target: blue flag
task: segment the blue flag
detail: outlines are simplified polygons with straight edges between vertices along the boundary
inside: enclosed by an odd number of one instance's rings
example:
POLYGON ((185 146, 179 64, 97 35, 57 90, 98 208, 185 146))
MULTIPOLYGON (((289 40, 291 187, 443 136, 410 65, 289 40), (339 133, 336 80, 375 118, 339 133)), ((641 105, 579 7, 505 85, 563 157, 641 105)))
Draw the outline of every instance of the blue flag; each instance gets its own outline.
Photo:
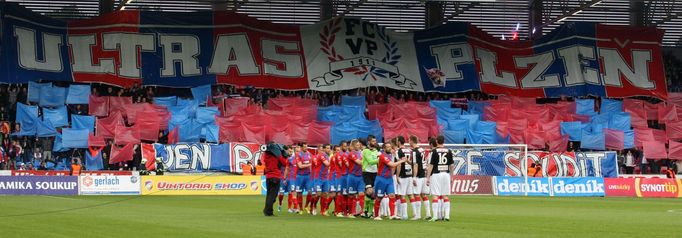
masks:
POLYGON ((195 101, 199 102, 200 105, 205 105, 208 97, 211 96, 211 85, 202 85, 204 86, 200 86, 191 88, 191 90, 193 97, 195 101))
POLYGON ((90 85, 71 85, 68 90, 68 92, 66 100, 66 104, 88 104, 89 102, 89 98, 91 90, 91 89, 90 85))
POLYGON ((616 113, 623 112, 623 103, 622 101, 610 99, 602 98, 601 103, 600 109, 600 113, 616 113))
POLYGON ((199 141, 201 137, 201 129, 203 125, 194 121, 195 120, 189 119, 191 120, 186 120, 185 123, 177 125, 179 129, 178 132, 178 142, 199 142, 199 141))
POLYGON ((63 128, 62 131, 62 146, 66 148, 87 148, 88 144, 89 130, 85 129, 81 129, 63 128))
POLYGON ((560 124, 561 130, 561 134, 564 135, 569 135, 569 140, 572 141, 579 141, 581 140, 582 132, 583 128, 590 125, 588 124, 583 125, 581 122, 561 122, 560 124))
POLYGON ((66 106, 61 106, 53 109, 47 108, 43 108, 43 120, 52 124, 52 126, 57 127, 61 127, 68 126, 69 124, 68 118, 68 114, 66 106))
POLYGON ((168 107, 176 106, 177 104, 177 97, 175 96, 172 96, 168 97, 154 97, 153 100, 154 104, 160 105, 168 107))
POLYGON ((196 112, 196 122, 202 124, 206 124, 215 123, 215 115, 217 115, 220 113, 217 107, 199 107, 196 112))
POLYGON ((67 148, 63 147, 62 139, 62 135, 60 134, 56 134, 55 139, 53 145, 53 152, 63 152, 68 150, 67 148))
POLYGON ((15 118, 16 118, 16 122, 20 124, 21 128, 21 132, 14 134, 19 136, 30 135, 35 135, 37 128, 36 121, 39 121, 38 116, 38 106, 31 106, 21 103, 17 103, 17 108, 15 118))
POLYGON ((103 163, 102 154, 102 150, 99 150, 96 155, 93 156, 90 152, 91 151, 87 151, 85 154, 85 168, 88 170, 101 170, 104 168, 103 163))
POLYGON ((366 105, 366 101, 365 96, 342 96, 341 101, 341 105, 348 106, 359 106, 364 108, 366 105))
POLYGON ((52 87, 52 83, 38 83, 33 81, 29 81, 28 86, 28 101, 38 103, 40 100, 41 87, 52 87))
POLYGON ((39 137, 48 137, 55 136, 58 134, 55 127, 52 125, 50 121, 45 121, 35 120, 37 129, 36 136, 39 137))
POLYGON ((85 129, 89 131, 90 133, 94 133, 95 123, 95 118, 96 117, 92 116, 74 115, 76 114, 72 115, 71 114, 72 128, 75 129, 85 129))
POLYGON ((205 126, 206 136, 205 135, 206 142, 210 142, 217 143, 219 142, 219 128, 217 125, 213 124, 210 124, 205 126))
POLYGON ((65 105, 66 96, 66 88, 60 87, 56 87, 41 87, 39 105, 42 107, 56 107, 65 105))
POLYGON ((443 135, 445 138, 445 142, 449 144, 463 144, 465 139, 467 135, 467 131, 451 130, 445 130, 441 132, 443 133, 443 135))
POLYGON ((605 136, 602 129, 602 131, 594 131, 590 132, 586 130, 582 131, 581 139, 581 143, 580 147, 583 149, 604 150, 605 150, 605 136))
POLYGON ((634 134, 635 136, 634 130, 624 130, 624 148, 627 149, 634 148, 635 146, 634 141, 634 134))
POLYGON ((577 114, 582 115, 587 115, 592 116, 597 114, 594 110, 594 99, 577 99, 575 100, 576 104, 576 110, 577 114))

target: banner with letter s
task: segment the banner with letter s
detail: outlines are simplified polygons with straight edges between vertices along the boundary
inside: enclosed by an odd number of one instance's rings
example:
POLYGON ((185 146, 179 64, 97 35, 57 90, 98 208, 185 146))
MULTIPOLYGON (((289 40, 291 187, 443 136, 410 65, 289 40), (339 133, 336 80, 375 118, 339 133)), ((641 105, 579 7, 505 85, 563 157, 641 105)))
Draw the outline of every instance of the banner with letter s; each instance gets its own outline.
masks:
POLYGON ((67 82, 97 82, 127 87, 135 85, 154 85, 176 87, 193 87, 211 84, 228 84, 292 90, 334 91, 374 86, 421 92, 453 92, 480 91, 490 94, 501 94, 531 97, 588 96, 622 97, 642 95, 666 99, 667 93, 661 48, 663 31, 653 27, 617 26, 583 22, 567 22, 542 38, 525 41, 503 41, 470 24, 449 22, 433 28, 406 33, 394 32, 369 21, 346 17, 338 17, 310 25, 298 26, 266 22, 241 14, 222 12, 202 12, 170 13, 155 11, 125 10, 89 19, 64 21, 41 15, 16 4, 3 2, 0 6, 2 13, 2 36, 0 50, 0 83, 24 83, 46 79, 67 82))
POLYGON ((141 194, 144 195, 261 195, 263 188, 262 181, 264 176, 141 176, 141 194))
POLYGON ((451 194, 462 195, 493 195, 493 177, 489 176, 465 175, 453 175, 451 183, 451 194))
POLYGON ((79 188, 78 185, 78 177, 74 176, 0 176, 0 195, 78 195, 79 188))
MULTIPOLYGON (((541 162, 542 168, 541 173, 542 177, 618 177, 618 170, 616 156, 615 152, 571 152, 559 153, 535 151, 529 151, 527 155, 527 165, 537 162, 541 162)), ((517 151, 489 151, 467 150, 454 150, 454 158, 455 167, 454 174, 459 175, 511 176, 524 176, 527 172, 527 168, 522 168, 520 159, 521 153, 517 151)))

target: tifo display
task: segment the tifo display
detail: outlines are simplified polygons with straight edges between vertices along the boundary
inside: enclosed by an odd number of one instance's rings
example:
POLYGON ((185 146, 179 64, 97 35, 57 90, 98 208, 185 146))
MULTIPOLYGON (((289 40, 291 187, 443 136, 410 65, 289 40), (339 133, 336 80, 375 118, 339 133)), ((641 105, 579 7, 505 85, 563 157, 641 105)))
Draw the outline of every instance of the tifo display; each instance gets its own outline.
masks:
POLYGON ((24 83, 45 79, 78 83, 97 82, 127 87, 134 85, 150 85, 185 87, 213 84, 228 84, 292 90, 308 90, 333 91, 378 86, 410 91, 431 92, 460 92, 473 91, 529 97, 595 96, 614 97, 645 95, 666 99, 667 94, 661 49, 663 31, 652 27, 615 26, 580 22, 563 24, 551 33, 533 41, 510 43, 494 38, 471 24, 450 22, 434 28, 408 33, 396 33, 368 21, 347 17, 339 17, 310 25, 298 26, 269 23, 235 13, 221 12, 202 12, 163 14, 156 12, 127 10, 85 20, 62 21, 41 16, 15 4, 2 4, 3 37, 1 66, 6 75, 2 80, 8 83, 24 83))

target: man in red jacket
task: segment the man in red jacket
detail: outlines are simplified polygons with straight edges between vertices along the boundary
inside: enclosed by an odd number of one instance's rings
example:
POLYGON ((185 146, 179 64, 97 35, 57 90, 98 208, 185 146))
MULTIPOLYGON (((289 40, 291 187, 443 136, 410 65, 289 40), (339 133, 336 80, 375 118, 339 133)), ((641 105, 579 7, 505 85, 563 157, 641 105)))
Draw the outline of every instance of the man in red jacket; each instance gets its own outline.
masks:
POLYGON ((266 196, 265 207, 263 211, 265 216, 274 216, 273 211, 273 206, 276 200, 279 189, 281 179, 283 178, 283 174, 280 168, 284 168, 286 166, 287 162, 285 158, 289 156, 287 153, 288 148, 283 147, 280 145, 271 143, 267 145, 267 149, 265 152, 264 158, 266 182, 267 195, 266 196))

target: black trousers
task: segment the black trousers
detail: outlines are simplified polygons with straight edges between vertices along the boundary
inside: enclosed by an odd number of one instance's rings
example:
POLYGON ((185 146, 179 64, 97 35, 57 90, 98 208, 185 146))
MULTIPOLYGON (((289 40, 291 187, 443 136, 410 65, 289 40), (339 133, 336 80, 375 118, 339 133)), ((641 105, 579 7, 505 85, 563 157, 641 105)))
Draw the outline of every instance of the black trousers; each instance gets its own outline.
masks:
POLYGON ((264 215, 269 216, 275 215, 273 213, 273 206, 276 200, 279 190, 280 183, 280 179, 276 178, 270 178, 266 180, 267 196, 266 194, 265 206, 263 211, 264 215))

